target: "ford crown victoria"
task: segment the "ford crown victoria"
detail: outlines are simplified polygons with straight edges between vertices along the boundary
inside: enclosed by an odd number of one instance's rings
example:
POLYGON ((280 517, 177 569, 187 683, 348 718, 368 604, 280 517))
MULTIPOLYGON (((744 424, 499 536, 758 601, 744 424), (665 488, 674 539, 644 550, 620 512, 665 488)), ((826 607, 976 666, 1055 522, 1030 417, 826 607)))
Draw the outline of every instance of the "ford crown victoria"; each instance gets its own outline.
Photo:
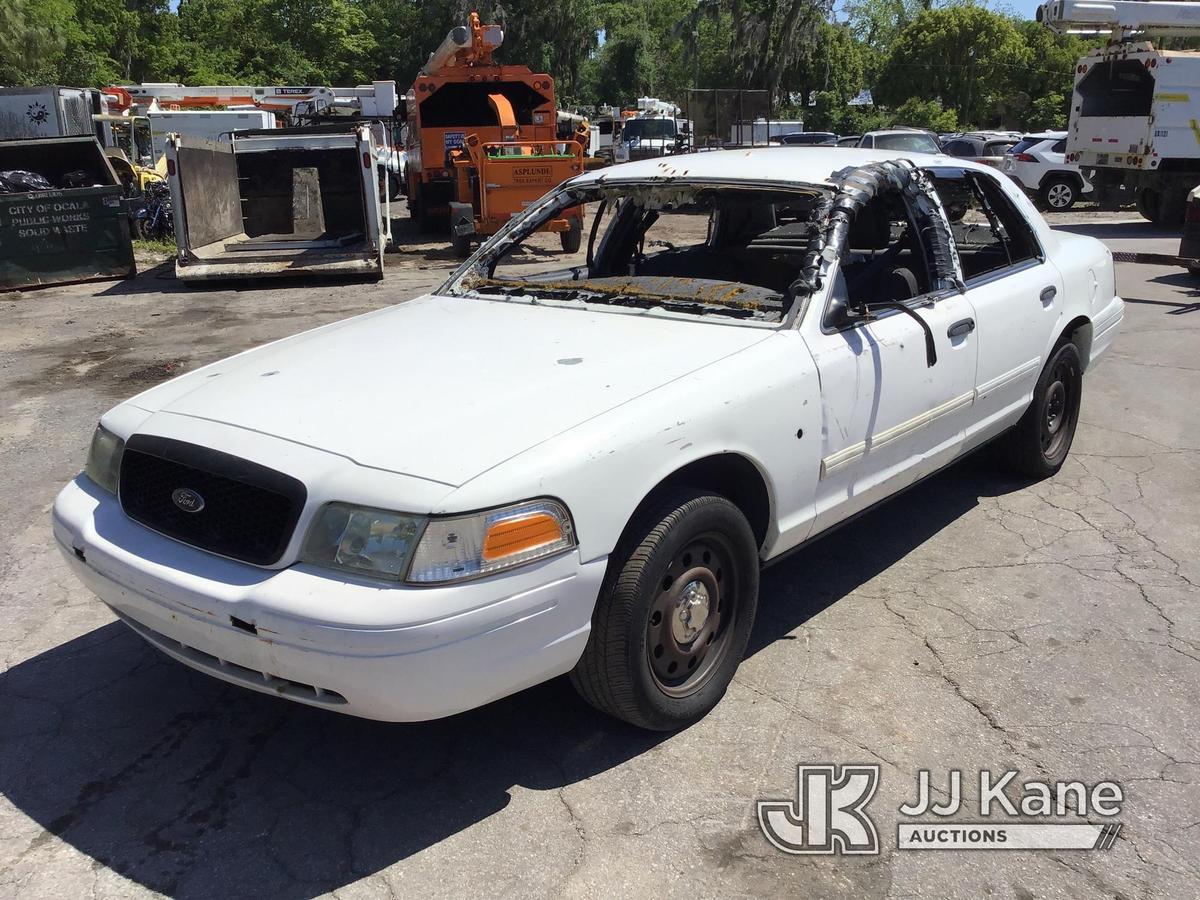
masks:
POLYGON ((432 294, 245 352, 152 388, 102 415, 84 471, 60 493, 53 510, 54 535, 72 569, 128 626, 167 655, 223 680, 327 709, 383 720, 422 720, 454 714, 566 673, 588 703, 644 728, 672 730, 700 718, 720 700, 746 648, 759 600, 759 568, 995 438, 1006 462, 1035 479, 1054 475, 1071 449, 1085 372, 1112 343, 1123 316, 1110 252, 1092 238, 1052 232, 1015 184, 985 167, 933 154, 902 160, 884 150, 772 148, 646 160, 589 173, 561 185, 506 226, 432 294), (578 256, 563 260, 536 247, 538 223, 584 203, 590 223, 578 256))

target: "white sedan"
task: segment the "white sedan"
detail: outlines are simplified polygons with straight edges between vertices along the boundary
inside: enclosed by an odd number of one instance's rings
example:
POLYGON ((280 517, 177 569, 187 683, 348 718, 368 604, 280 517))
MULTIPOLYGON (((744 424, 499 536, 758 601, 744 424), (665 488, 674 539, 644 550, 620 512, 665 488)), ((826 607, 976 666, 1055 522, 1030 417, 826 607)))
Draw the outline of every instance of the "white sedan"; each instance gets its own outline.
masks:
POLYGON ((676 729, 701 717, 721 699, 744 653, 758 604, 759 568, 995 438, 1013 466, 1035 479, 1054 475, 1068 454, 1080 408, 1083 374, 1112 343, 1123 315, 1110 252, 1092 238, 1052 232, 1015 184, 992 170, 946 157, 921 155, 919 166, 878 151, 771 148, 649 160, 589 173, 561 185, 487 242, 435 293, 252 350, 152 388, 104 414, 83 472, 60 493, 53 511, 54 535, 74 571, 127 625, 166 654, 215 677, 314 706, 382 720, 423 720, 466 710, 566 672, 591 705, 647 729, 676 729), (549 272, 536 232, 541 223, 582 202, 590 217, 583 248, 549 272))

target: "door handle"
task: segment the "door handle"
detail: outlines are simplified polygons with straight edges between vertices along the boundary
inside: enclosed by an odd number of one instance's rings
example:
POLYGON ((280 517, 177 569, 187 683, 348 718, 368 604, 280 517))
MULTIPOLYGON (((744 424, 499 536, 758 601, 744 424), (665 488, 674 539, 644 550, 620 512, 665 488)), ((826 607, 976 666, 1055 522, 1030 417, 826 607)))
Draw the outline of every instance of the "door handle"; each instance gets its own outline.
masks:
POLYGON ((973 318, 967 318, 954 323, 947 329, 947 336, 952 339, 967 335, 973 332, 975 328, 975 322, 973 318))
POLYGON ((1057 294, 1057 289, 1054 285, 1044 287, 1040 293, 1040 300, 1044 306, 1050 305, 1054 300, 1057 294))

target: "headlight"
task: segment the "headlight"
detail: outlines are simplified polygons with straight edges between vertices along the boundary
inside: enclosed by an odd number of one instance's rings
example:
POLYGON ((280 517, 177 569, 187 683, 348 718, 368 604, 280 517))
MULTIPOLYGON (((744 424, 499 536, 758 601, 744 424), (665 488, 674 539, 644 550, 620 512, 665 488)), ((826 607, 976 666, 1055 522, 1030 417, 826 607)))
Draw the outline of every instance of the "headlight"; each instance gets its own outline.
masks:
POLYGON ((419 517, 341 503, 330 503, 323 507, 308 532, 301 555, 302 561, 329 568, 340 569, 395 581, 402 578, 425 520, 419 517))
POLYGON ((575 538, 569 514, 563 505, 553 500, 535 500, 511 506, 458 517, 433 518, 429 521, 413 559, 407 581, 415 583, 434 583, 458 581, 491 574, 556 554, 575 546, 575 538))
POLYGON ((307 534, 300 560, 320 566, 391 580, 422 584, 455 582, 494 573, 541 559, 575 546, 575 538, 569 514, 561 504, 552 500, 538 500, 468 515, 448 517, 421 517, 334 502, 323 507, 307 534))
POLYGON ((117 494, 120 464, 125 444, 125 441, 98 424, 93 435, 85 468, 85 474, 100 487, 113 494, 117 494))

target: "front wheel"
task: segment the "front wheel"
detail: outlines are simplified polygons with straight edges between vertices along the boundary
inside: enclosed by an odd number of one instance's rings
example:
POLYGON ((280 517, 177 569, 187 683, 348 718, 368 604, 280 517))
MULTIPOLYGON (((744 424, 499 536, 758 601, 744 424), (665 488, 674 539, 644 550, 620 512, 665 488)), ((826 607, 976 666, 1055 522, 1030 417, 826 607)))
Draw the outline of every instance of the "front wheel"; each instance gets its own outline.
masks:
POLYGON ((593 616, 592 630, 585 651, 571 674, 572 683, 585 700, 602 711, 643 728, 664 731, 679 729, 702 718, 719 702, 739 665, 749 638, 757 604, 759 569, 757 542, 744 514, 727 498, 694 490, 671 494, 645 510, 632 524, 614 555, 593 616))
POLYGON ((1073 441, 1081 404, 1082 382, 1082 364, 1078 349, 1074 343, 1068 342, 1056 350, 1044 368, 1036 385, 1030 406, 1017 424, 1003 439, 1008 464, 1016 471, 1037 479, 1047 478, 1057 473, 1065 461, 1073 441))

